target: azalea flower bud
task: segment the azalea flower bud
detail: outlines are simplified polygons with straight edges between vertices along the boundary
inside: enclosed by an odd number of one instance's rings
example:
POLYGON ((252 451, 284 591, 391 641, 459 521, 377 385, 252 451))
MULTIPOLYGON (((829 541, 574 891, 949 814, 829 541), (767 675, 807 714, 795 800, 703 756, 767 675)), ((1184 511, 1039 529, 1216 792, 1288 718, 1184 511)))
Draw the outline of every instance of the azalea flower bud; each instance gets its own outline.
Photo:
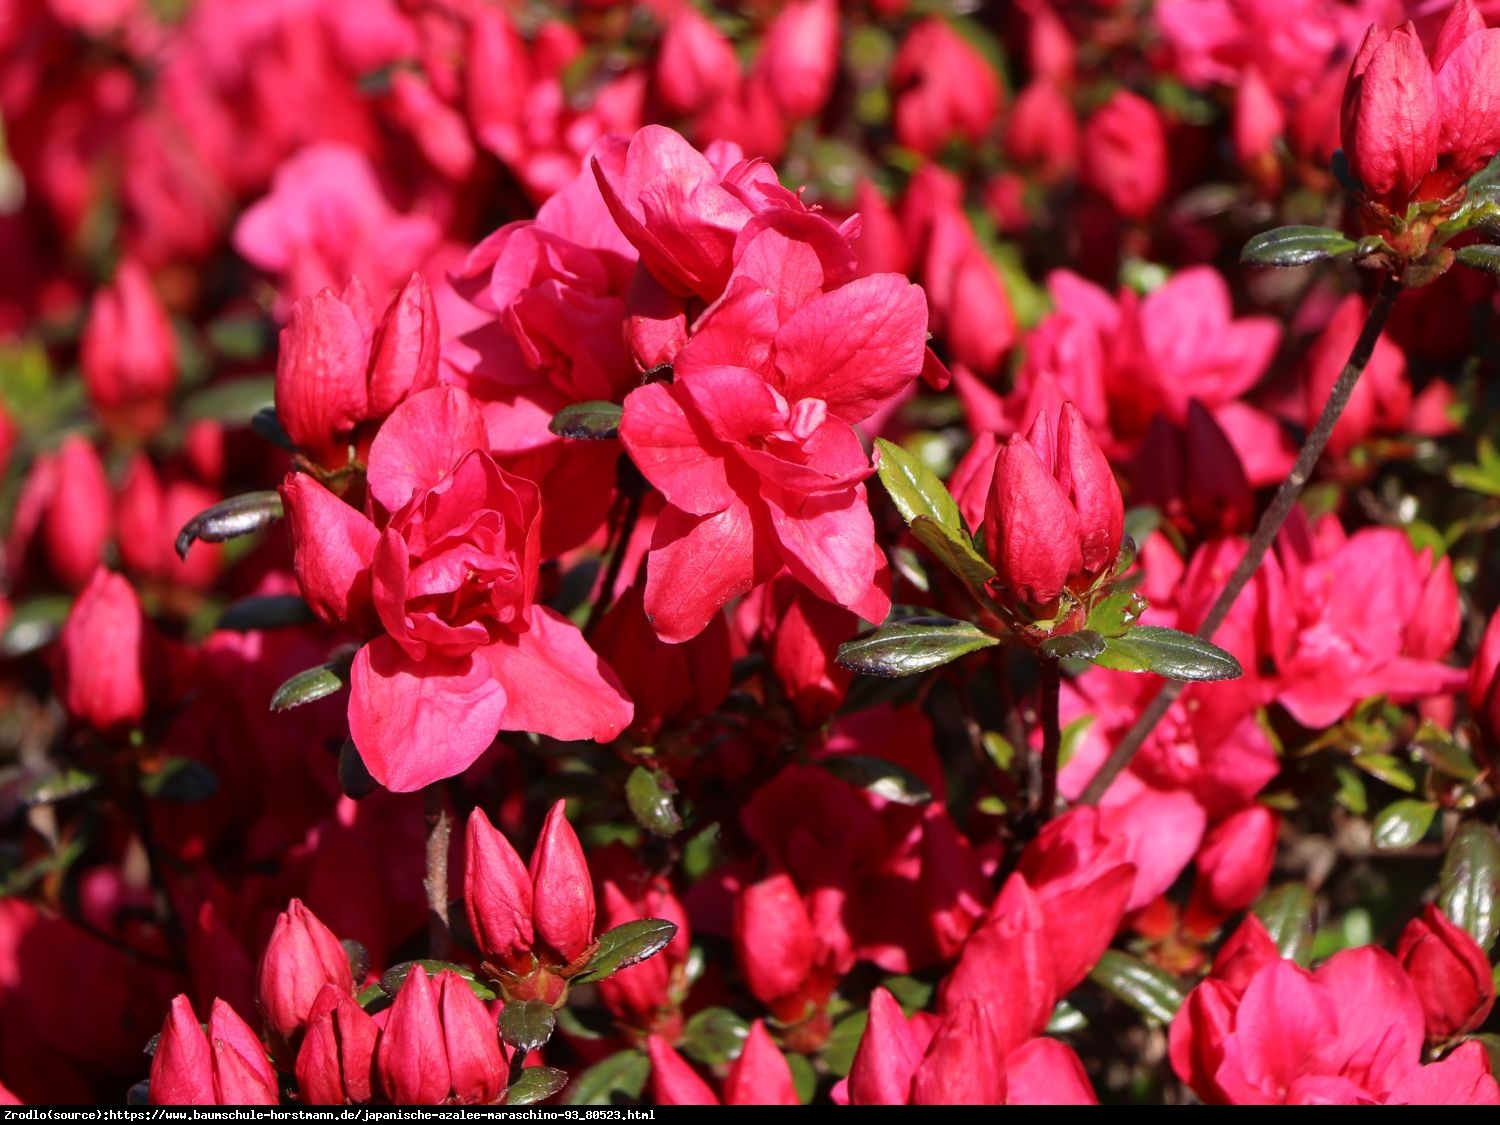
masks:
POLYGON ((735 902, 733 929, 736 957, 748 988, 757 999, 766 1004, 797 993, 811 974, 815 957, 816 938, 802 897, 791 877, 785 873, 778 873, 742 889, 735 902))
POLYGON ((112 427, 145 436, 159 427, 165 416, 165 401, 176 383, 177 367, 175 338, 169 318, 153 290, 146 269, 134 258, 123 259, 111 283, 96 294, 80 342, 80 365, 91 402, 112 427))
POLYGON ((331 985, 352 996, 354 984, 347 954, 335 935, 297 899, 293 899, 286 910, 278 916, 273 933, 262 957, 258 973, 258 995, 260 1008, 267 1030, 289 1042, 308 1021, 313 1005, 325 985, 331 985))
POLYGON ((150 1103, 156 1105, 278 1105, 279 1092, 274 1071, 256 1035, 224 1000, 214 1000, 206 1035, 186 995, 178 995, 173 1001, 157 1045, 150 1072, 150 1103))
POLYGON ((413 966, 393 1004, 376 1050, 376 1070, 382 1090, 394 1105, 493 1104, 506 1087, 506 1064, 494 1021, 460 975, 444 970, 431 982, 421 965, 413 966))
POLYGON ((1374 25, 1369 29, 1352 64, 1345 90, 1341 115, 1341 141, 1349 169, 1369 195, 1400 211, 1437 160, 1438 124, 1432 69, 1413 24, 1409 21, 1391 32, 1374 25))
POLYGON ((1054 184, 1072 174, 1079 160, 1080 134, 1077 116, 1066 94, 1060 86, 1046 79, 1031 82, 1019 95, 1011 111, 1005 135, 1005 148, 1011 159, 1020 165, 1035 168, 1037 179, 1044 184, 1054 184))
POLYGON ((70 714, 102 733, 120 732, 138 724, 145 715, 149 701, 146 680, 147 627, 138 597, 126 578, 99 567, 74 604, 61 633, 59 648, 61 697, 70 714))
POLYGON ((533 923, 537 939, 552 948, 564 964, 577 960, 593 943, 596 906, 588 865, 577 837, 565 816, 565 802, 558 800, 550 810, 531 858, 530 871, 533 887, 533 923))
POLYGON ((299 298, 293 305, 287 325, 281 330, 275 385, 277 419, 291 441, 311 459, 327 468, 338 468, 347 461, 347 441, 355 426, 367 416, 369 404, 366 376, 371 330, 358 314, 354 296, 347 289, 342 298, 326 288, 315 296, 299 298))
POLYGON ((996 123, 1003 99, 998 77, 986 59, 944 20, 933 18, 917 24, 904 38, 891 70, 891 83, 895 99, 894 126, 899 143, 924 155, 933 156, 952 138, 978 144, 996 123))
POLYGON ((784 119, 795 121, 813 116, 821 111, 830 94, 838 62, 839 42, 839 15, 836 0, 793 0, 783 5, 768 29, 762 44, 758 67, 765 73, 772 98, 784 119))
MULTIPOLYGON (((84 437, 74 434, 64 439, 50 464, 53 479, 50 500, 42 524, 42 535, 53 570, 64 585, 74 589, 82 587, 102 560, 111 532, 111 489, 102 460, 92 443, 84 437)), ((50 468, 39 464, 32 471, 46 473, 50 468)))
POLYGON ((1119 90, 1089 119, 1083 135, 1081 179, 1106 199, 1123 218, 1139 221, 1148 217, 1165 196, 1168 178, 1168 159, 1165 129, 1159 112, 1151 102, 1127 90, 1119 90))
POLYGON ((1048 411, 1041 411, 1026 436, 1016 435, 998 451, 984 528, 989 553, 999 584, 1037 618, 1055 615, 1063 589, 1087 587, 1114 564, 1123 538, 1123 501, 1108 462, 1074 404, 1064 403, 1055 430, 1048 411))
POLYGON ((1273 866, 1280 819, 1276 812, 1259 805, 1253 805, 1231 815, 1217 824, 1207 835, 1196 859, 1198 875, 1188 913, 1188 927, 1200 933, 1210 932, 1231 915, 1250 906, 1265 887, 1273 866))
POLYGON ((360 1104, 372 1100, 374 1088, 374 1058, 379 1032, 374 1020, 348 994, 331 984, 325 984, 320 990, 309 1014, 305 1035, 295 1063, 295 1074, 303 1103, 314 1105, 360 1104))
POLYGON ((1437 906, 1428 904, 1420 918, 1411 920, 1401 934, 1396 954, 1412 980, 1422 1004, 1428 1041, 1437 1045, 1480 1027, 1495 1004, 1495 990, 1491 967, 1484 951, 1468 933, 1451 921, 1437 906))
POLYGON ((430 288, 421 273, 413 273, 405 286, 394 298, 376 329, 371 343, 368 376, 367 412, 370 419, 384 418, 410 395, 438 384, 438 361, 440 346, 438 316, 430 288))
POLYGON ((692 5, 684 5, 675 9, 667 24, 660 46, 656 70, 657 86, 666 107, 672 112, 682 114, 696 113, 721 99, 732 95, 740 84, 740 68, 732 43, 692 5))
POLYGON ((466 836, 465 903, 471 930, 482 955, 498 966, 519 972, 528 967, 529 954, 535 941, 532 920, 532 892, 531 877, 519 856, 504 835, 497 830, 481 810, 475 809, 469 818, 466 836))

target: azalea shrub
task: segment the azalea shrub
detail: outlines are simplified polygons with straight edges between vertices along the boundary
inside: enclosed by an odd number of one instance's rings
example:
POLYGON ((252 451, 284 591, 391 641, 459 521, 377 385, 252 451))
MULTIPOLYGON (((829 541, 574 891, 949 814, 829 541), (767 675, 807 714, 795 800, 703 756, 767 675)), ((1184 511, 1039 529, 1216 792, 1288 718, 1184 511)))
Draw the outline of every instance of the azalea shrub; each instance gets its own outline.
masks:
POLYGON ((1498 1104, 1495 942, 1500 933, 1500 579, 1500 393, 1500 5, 1484 0, 1017 0, 1013 3, 396 0, 33 0, 0 24, 0 1104, 277 1105, 1498 1104))

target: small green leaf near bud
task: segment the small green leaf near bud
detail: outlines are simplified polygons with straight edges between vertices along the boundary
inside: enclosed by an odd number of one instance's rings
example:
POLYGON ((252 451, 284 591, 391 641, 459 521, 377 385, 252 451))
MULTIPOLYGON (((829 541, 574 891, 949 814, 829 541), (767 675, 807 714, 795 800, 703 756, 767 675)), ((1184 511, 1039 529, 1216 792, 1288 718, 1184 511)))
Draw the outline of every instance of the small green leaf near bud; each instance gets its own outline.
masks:
POLYGON ((606 401, 590 401, 571 404, 558 411, 549 424, 550 431, 556 435, 575 440, 604 440, 618 437, 623 410, 621 405, 606 401))
POLYGON ((1241 254, 1241 262, 1272 267, 1293 267, 1306 265, 1353 251, 1357 245, 1336 229, 1312 226, 1285 226, 1257 234, 1246 243, 1241 254))
POLYGON ((971 623, 943 617, 911 618, 885 625, 840 646, 836 660, 841 666, 865 675, 894 678, 929 671, 968 653, 999 644, 998 640, 971 623))

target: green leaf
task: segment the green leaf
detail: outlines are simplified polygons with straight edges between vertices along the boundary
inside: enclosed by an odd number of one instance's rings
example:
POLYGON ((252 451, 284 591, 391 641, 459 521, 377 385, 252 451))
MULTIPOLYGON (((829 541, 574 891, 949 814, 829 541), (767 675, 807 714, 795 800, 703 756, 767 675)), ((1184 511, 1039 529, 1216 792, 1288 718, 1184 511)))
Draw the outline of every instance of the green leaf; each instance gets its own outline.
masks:
POLYGON ((1465 821, 1458 829, 1446 855, 1439 880, 1438 905, 1453 922, 1466 931, 1486 952, 1491 948, 1500 929, 1500 838, 1493 827, 1474 821, 1465 821))
POLYGON ((786 1052, 784 1055, 788 1069, 791 1073, 794 1090, 800 1103, 804 1105, 809 1104, 816 1091, 818 1079, 809 1059, 805 1055, 794 1052, 786 1052))
POLYGON ((350 661, 346 659, 328 662, 305 670, 289 678, 274 693, 270 702, 270 710, 277 712, 285 711, 324 698, 341 690, 348 684, 350 661))
POLYGON ((240 632, 303 626, 315 623, 317 619, 301 595, 278 595, 252 596, 235 601, 225 609, 217 623, 217 629, 240 632))
POLYGON ((193 759, 181 757, 171 757, 166 759, 156 771, 142 775, 140 783, 142 791, 152 798, 179 803, 193 803, 207 799, 218 791, 218 777, 208 766, 193 759))
POLYGON ((194 541, 217 543, 264 530, 284 515, 280 496, 275 490, 265 490, 238 495, 204 510, 187 522, 177 536, 174 546, 180 558, 185 558, 194 541))
POLYGON ((683 822, 674 805, 675 785, 668 774, 642 766, 636 766, 626 781, 625 792, 628 805, 637 822, 648 831, 657 836, 670 837, 681 831, 683 822))
POLYGON ((1357 816, 1363 816, 1368 810, 1368 800, 1364 783, 1357 772, 1345 766, 1337 766, 1333 771, 1339 785, 1335 798, 1341 806, 1357 816))
POLYGON ((568 1088, 561 1104, 570 1105, 606 1105, 632 1103, 640 1098, 650 1074, 650 1064, 646 1054, 636 1050, 623 1050, 598 1062, 581 1073, 568 1088))
POLYGON ((885 979, 881 984, 898 1002, 908 1015, 929 1005, 937 988, 933 981, 908 975, 902 975, 885 979))
POLYGON ((1474 781, 1479 775, 1479 768, 1467 750, 1457 744, 1449 733, 1430 720, 1424 720, 1413 741, 1413 749, 1435 769, 1449 777, 1462 781, 1474 781))
POLYGON ((1082 1030, 1088 1026, 1087 1017, 1080 1011, 1065 1001, 1059 1001, 1050 1018, 1046 1028, 1047 1033, 1055 1036, 1082 1030))
POLYGON ((882 626, 839 647, 836 661, 842 666, 863 675, 892 678, 922 673, 941 666, 963 655, 998 644, 998 640, 970 623, 942 617, 924 617, 907 619, 882 626))
POLYGON ((934 797, 924 782, 913 773, 888 761, 873 756, 840 753, 818 757, 814 763, 841 780, 900 805, 919 806, 930 802, 934 797))
POLYGON ((498 1027, 501 1038, 510 1046, 524 1053, 539 1049, 551 1038, 556 1026, 556 1018, 552 1006, 543 1000, 507 1002, 498 1020, 498 1027))
POLYGON ((1432 802, 1407 799, 1397 801, 1386 807, 1376 816, 1372 828, 1373 845, 1380 850, 1399 850, 1408 848, 1420 842, 1430 828, 1438 807, 1432 802))
POLYGON ((214 420, 233 425, 248 425, 259 411, 274 404, 275 390, 275 376, 257 376, 215 384, 190 395, 182 404, 182 414, 189 420, 214 420))
POLYGON ((391 998, 397 995, 414 966, 421 966, 430 978, 442 972, 454 972, 462 978, 476 997, 482 1000, 496 999, 496 993, 477 979, 473 970, 455 963, 432 959, 418 959, 393 965, 382 976, 379 982, 379 989, 391 998))
POLYGON ((841 1020, 835 1025, 819 1053, 820 1061, 837 1077, 847 1076, 852 1066, 853 1058, 867 1026, 869 1017, 868 1010, 859 1010, 841 1020))
POLYGON ((884 439, 876 439, 876 465, 879 478, 905 521, 910 525, 918 516, 925 516, 943 528, 957 532, 962 532, 962 519, 956 502, 941 481, 916 457, 897 445, 884 439))
POLYGON ((560 410, 549 423, 549 430, 556 435, 575 440, 604 440, 618 437, 623 411, 622 405, 606 401, 590 401, 568 405, 560 410))
POLYGON ((568 1075, 564 1070, 543 1066, 525 1067, 516 1082, 507 1089, 502 1103, 509 1106, 521 1106, 534 1104, 554 1095, 564 1089, 568 1082, 568 1075))
POLYGON ((1276 267, 1302 266, 1353 251, 1357 244, 1335 229, 1323 227, 1293 225, 1273 229, 1254 236, 1244 245, 1240 261, 1252 264, 1276 267))
POLYGON ((1183 992, 1169 975, 1131 955, 1117 950, 1107 950, 1089 975, 1091 980, 1150 1019, 1162 1025, 1170 1024, 1183 1000, 1183 992))
POLYGON ((1090 609, 1085 629, 1110 637, 1122 636, 1131 629, 1147 607, 1144 597, 1132 590, 1117 590, 1102 599, 1090 609))
POLYGON ((15 605, 4 630, 0 635, 0 656, 13 658, 27 655, 48 645, 56 638, 71 609, 73 599, 60 595, 49 595, 25 600, 15 605))
POLYGON ((1300 883, 1287 883, 1268 892, 1253 906, 1253 913, 1262 921, 1282 957, 1289 958, 1305 967, 1310 961, 1316 930, 1314 916, 1316 901, 1311 889, 1300 883))
POLYGON ((738 1056, 749 1034, 749 1025, 740 1015, 725 1007, 712 1007, 699 1012, 686 1022, 677 1045, 681 1051, 696 1061, 708 1065, 727 1063, 738 1056))
POLYGON ((1455 260, 1459 263, 1474 269, 1496 276, 1500 276, 1500 246, 1481 243, 1462 247, 1455 252, 1455 260))
POLYGON ((600 936, 595 953, 581 973, 571 979, 571 983, 580 984, 607 978, 617 971, 645 960, 666 947, 676 934, 678 928, 675 923, 662 919, 640 919, 611 929, 600 936))
POLYGON ((1403 761, 1391 755, 1360 753, 1353 756, 1351 760, 1358 768, 1391 786, 1406 792, 1414 792, 1418 784, 1403 761))
POLYGON ((927 515, 919 515, 911 523, 911 532, 945 567, 976 592, 982 590, 986 583, 995 576, 994 568, 977 552, 968 536, 963 531, 945 527, 927 515))
POLYGON ((97 788, 101 780, 98 774, 72 767, 57 769, 52 769, 28 781, 21 791, 21 803, 28 808, 51 805, 88 793, 97 788))
POLYGON ((1048 655, 1060 659, 1074 659, 1092 661, 1106 650, 1106 636, 1091 630, 1085 629, 1073 632, 1054 635, 1042 643, 1041 650, 1048 655))
POLYGON ((1115 670, 1137 672, 1149 671, 1171 679, 1193 682, 1221 681, 1239 677, 1244 673, 1235 657, 1212 643, 1178 630, 1157 626, 1137 626, 1122 636, 1106 638, 1104 651, 1093 659, 1095 664, 1115 670))

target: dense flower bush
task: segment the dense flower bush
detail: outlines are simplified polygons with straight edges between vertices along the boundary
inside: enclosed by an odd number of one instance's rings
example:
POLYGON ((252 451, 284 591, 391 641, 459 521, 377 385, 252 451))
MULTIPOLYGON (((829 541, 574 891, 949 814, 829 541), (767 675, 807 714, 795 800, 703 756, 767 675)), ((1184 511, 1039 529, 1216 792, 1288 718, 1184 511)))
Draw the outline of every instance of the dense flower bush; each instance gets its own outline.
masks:
POLYGON ((0 20, 0 1103, 348 1105, 1500 1103, 1493 950, 1500 931, 1500 642, 1499 331, 1500 6, 1475 0, 1017 0, 1013 3, 402 0, 28 0, 0 20))

